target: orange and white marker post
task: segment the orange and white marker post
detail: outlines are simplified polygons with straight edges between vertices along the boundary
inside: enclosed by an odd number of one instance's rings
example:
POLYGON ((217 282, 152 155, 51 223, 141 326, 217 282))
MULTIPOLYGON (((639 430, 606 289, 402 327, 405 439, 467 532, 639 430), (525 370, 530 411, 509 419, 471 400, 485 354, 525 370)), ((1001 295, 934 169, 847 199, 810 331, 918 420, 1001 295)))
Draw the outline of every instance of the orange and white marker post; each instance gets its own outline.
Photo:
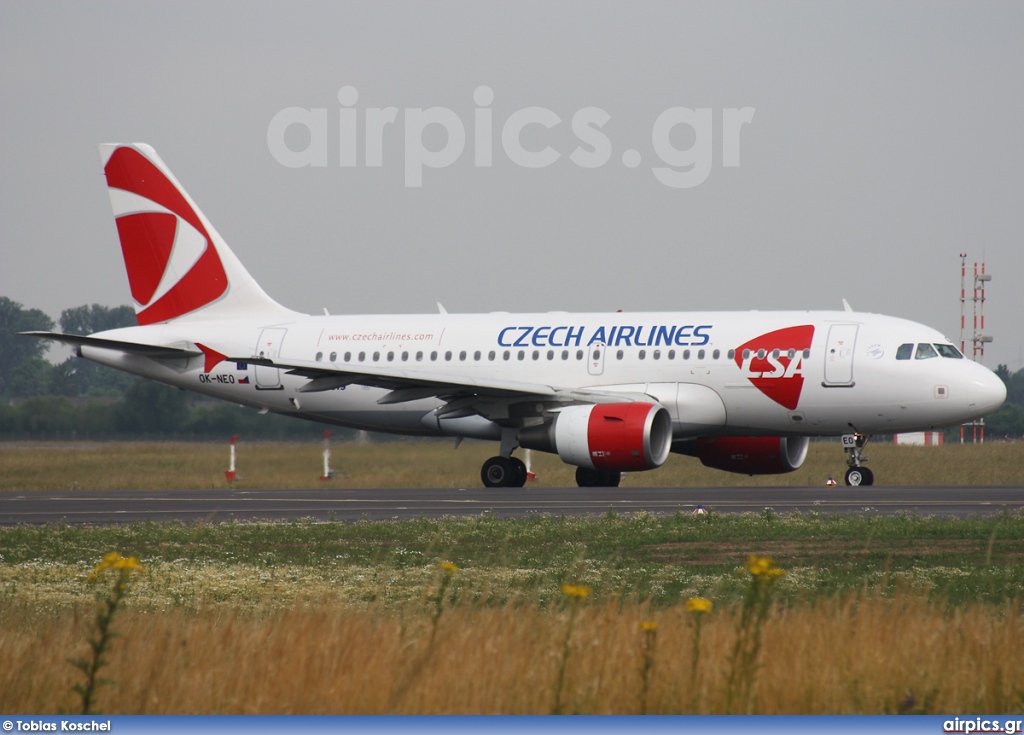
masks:
POLYGON ((233 482, 236 478, 236 452, 235 448, 236 442, 240 437, 239 435, 231 436, 230 443, 230 462, 229 469, 224 473, 228 482, 233 482))
POLYGON ((524 453, 525 455, 525 465, 527 469, 527 478, 526 482, 536 482, 537 478, 537 474, 532 471, 531 466, 532 462, 531 461, 531 449, 526 449, 524 453))
POLYGON ((330 441, 331 431, 324 431, 323 440, 323 473, 320 478, 321 481, 326 481, 331 479, 334 474, 330 467, 330 441))

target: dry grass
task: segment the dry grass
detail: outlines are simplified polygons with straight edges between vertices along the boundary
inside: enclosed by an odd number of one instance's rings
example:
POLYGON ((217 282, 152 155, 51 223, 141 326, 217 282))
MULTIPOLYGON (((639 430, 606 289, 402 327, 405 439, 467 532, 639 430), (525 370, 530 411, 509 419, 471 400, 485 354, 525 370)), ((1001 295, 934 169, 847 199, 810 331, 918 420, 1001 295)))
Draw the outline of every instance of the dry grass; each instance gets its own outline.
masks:
MULTIPOLYGON (((332 450, 332 465, 338 476, 321 483, 321 444, 245 443, 238 444, 238 487, 288 489, 318 487, 478 487, 480 464, 497 450, 493 444, 466 442, 456 451, 446 442, 337 443, 332 450)), ((177 443, 0 443, 0 490, 139 489, 191 488, 204 489, 225 487, 224 471, 228 466, 228 446, 224 445, 177 443)), ((1024 443, 991 443, 984 445, 947 445, 939 447, 911 447, 886 444, 869 445, 867 453, 879 485, 1024 485, 1024 443)), ((688 487, 821 485, 831 475, 841 482, 845 469, 844 456, 837 442, 813 443, 804 467, 788 475, 750 477, 704 468, 696 459, 674 455, 657 471, 632 474, 624 478, 623 485, 688 487)), ((574 469, 553 456, 534 452, 531 458, 541 486, 574 486, 574 469)))
MULTIPOLYGON (((217 607, 194 614, 180 610, 158 615, 127 609, 114 624, 123 637, 116 639, 105 674, 118 684, 101 690, 97 709, 110 713, 547 713, 552 710, 569 614, 565 608, 544 611, 531 604, 479 607, 463 603, 445 609, 431 646, 429 604, 399 610, 357 609, 328 604, 258 614, 217 607)), ((1019 712, 1024 702, 1024 623, 1018 607, 964 606, 951 611, 910 592, 888 600, 869 595, 829 598, 790 608, 775 607, 767 622, 754 695, 742 710, 761 713, 1019 712)), ((637 713, 642 699, 643 621, 652 620, 658 624, 646 707, 649 713, 722 712, 725 706, 725 678, 739 607, 713 611, 705 620, 696 682, 690 676, 693 617, 680 605, 654 612, 642 604, 613 602, 584 605, 574 620, 562 699, 569 713, 637 713)), ((83 653, 85 614, 66 611, 43 620, 29 608, 0 605, 0 711, 38 713, 73 708, 76 673, 65 658, 83 653)))

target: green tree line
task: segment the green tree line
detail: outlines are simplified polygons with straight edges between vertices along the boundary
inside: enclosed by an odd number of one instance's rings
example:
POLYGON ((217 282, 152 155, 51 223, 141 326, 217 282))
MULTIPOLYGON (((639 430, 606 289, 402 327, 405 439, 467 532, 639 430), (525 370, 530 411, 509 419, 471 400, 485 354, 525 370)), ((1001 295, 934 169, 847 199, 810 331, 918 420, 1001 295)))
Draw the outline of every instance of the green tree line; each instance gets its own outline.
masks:
MULTIPOLYGON (((152 382, 72 356, 55 365, 43 358, 49 343, 17 335, 21 331, 54 331, 55 323, 39 309, 28 309, 8 298, 0 296, 0 440, 67 438, 94 439, 149 437, 173 439, 206 439, 238 434, 251 438, 284 439, 307 439, 321 436, 323 425, 278 416, 203 397, 152 382)), ((985 420, 987 437, 1024 438, 1024 369, 1011 373, 1006 365, 999 365, 996 372, 1007 386, 1008 396, 1005 405, 985 420)), ((83 335, 137 324, 131 306, 110 307, 94 304, 63 310, 59 321, 62 332, 83 335)), ((959 427, 948 430, 950 441, 959 436, 959 427)))

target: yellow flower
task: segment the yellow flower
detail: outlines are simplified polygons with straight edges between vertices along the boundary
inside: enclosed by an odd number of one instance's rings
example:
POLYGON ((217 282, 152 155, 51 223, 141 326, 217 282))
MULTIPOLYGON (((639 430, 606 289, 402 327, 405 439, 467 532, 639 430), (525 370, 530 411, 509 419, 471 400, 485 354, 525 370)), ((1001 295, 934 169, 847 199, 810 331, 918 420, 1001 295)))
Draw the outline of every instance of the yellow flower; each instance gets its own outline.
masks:
POLYGON ((438 567, 443 570, 446 574, 450 575, 459 570, 458 566, 453 563, 445 561, 438 564, 438 567))
POLYGON ((104 556, 101 562, 95 568, 88 578, 91 581, 96 579, 100 573, 109 568, 126 570, 131 571, 138 570, 143 572, 145 568, 136 557, 123 557, 119 552, 110 552, 104 556))
POLYGON ((688 611, 696 613, 707 613, 711 611, 713 606, 711 601, 700 597, 686 599, 685 606, 688 611))
POLYGON ((571 598, 582 600, 587 598, 592 594, 592 589, 589 587, 581 585, 563 584, 561 588, 562 593, 571 598))
POLYGON ((658 628, 658 624, 652 621, 646 621, 641 624, 641 628, 643 632, 648 633, 652 633, 656 632, 658 628))
POLYGON ((774 561, 769 557, 759 557, 755 555, 751 555, 745 565, 746 570, 754 577, 767 582, 774 581, 775 578, 783 576, 787 573, 775 565, 774 561))

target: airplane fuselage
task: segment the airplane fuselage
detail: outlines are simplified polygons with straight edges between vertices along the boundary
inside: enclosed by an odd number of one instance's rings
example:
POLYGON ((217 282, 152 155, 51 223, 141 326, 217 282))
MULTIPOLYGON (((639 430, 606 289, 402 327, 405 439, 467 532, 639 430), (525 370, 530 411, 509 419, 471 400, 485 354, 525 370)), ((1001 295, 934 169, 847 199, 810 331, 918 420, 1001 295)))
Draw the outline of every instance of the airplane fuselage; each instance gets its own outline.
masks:
MULTIPOLYGON (((895 359, 902 344, 949 344, 939 332, 904 319, 854 312, 683 312, 671 313, 298 316, 292 321, 269 323, 247 320, 178 322, 117 330, 93 336, 164 345, 212 344, 225 355, 263 357, 286 363, 301 361, 356 369, 361 365, 443 373, 458 378, 500 378, 545 385, 649 395, 670 410, 675 439, 718 434, 823 435, 889 433, 930 429, 972 419, 992 404, 991 372, 963 358, 895 359)), ((309 381, 284 369, 223 360, 206 371, 202 357, 171 363, 85 346, 84 357, 161 382, 249 406, 356 428, 421 435, 465 434, 492 439, 500 434, 496 427, 516 422, 498 407, 486 421, 462 421, 456 429, 428 418, 443 403, 436 396, 382 405, 388 389, 351 384, 317 392, 300 391, 309 381)))

